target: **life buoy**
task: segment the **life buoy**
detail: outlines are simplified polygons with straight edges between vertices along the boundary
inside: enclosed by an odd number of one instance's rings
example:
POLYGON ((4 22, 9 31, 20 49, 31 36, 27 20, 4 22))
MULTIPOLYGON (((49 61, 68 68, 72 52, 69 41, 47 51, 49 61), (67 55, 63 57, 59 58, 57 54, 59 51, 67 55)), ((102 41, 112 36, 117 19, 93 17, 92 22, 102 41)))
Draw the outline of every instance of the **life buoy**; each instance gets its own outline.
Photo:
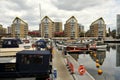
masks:
POLYGON ((84 75, 86 71, 85 67, 82 65, 80 65, 78 69, 78 73, 81 75, 84 75))

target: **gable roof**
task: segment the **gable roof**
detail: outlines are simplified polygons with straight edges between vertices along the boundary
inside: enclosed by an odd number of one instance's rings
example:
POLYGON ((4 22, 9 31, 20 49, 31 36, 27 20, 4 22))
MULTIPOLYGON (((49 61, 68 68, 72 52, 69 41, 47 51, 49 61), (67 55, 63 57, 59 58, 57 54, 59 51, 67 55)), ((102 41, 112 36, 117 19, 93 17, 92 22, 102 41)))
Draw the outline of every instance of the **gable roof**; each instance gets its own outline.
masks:
POLYGON ((27 23, 20 18, 18 17, 17 17, 13 20, 13 24, 15 20, 18 19, 25 23, 26 25, 27 23))
POLYGON ((98 21, 101 20, 105 23, 104 19, 101 17, 99 18, 93 22, 92 21, 91 25, 96 24, 94 23, 98 21))
POLYGON ((77 23, 77 19, 73 16, 72 16, 65 22, 68 23, 68 21, 72 19, 73 17, 76 21, 77 23))
POLYGON ((47 16, 45 16, 41 21, 41 22, 46 18, 48 18, 52 23, 53 21, 47 16))

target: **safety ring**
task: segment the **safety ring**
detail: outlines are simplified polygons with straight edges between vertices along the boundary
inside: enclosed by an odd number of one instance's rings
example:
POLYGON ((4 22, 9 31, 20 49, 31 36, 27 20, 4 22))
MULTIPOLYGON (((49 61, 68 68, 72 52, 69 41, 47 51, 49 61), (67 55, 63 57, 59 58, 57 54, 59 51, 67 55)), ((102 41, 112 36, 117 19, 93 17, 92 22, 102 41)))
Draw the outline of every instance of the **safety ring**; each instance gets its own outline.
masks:
POLYGON ((82 65, 80 65, 78 69, 78 73, 81 75, 84 75, 86 71, 85 67, 82 65))

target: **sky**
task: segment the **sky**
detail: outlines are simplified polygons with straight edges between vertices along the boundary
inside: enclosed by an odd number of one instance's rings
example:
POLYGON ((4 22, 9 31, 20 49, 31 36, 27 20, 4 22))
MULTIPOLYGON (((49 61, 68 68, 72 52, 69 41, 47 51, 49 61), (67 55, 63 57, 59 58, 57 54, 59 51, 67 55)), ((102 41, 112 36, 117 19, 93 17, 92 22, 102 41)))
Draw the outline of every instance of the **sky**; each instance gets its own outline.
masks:
POLYGON ((26 22, 28 23, 29 29, 30 30, 37 30, 39 29, 39 25, 40 21, 44 16, 48 16, 53 22, 59 21, 63 22, 63 27, 65 23, 71 16, 75 16, 79 23, 83 25, 84 25, 84 27, 85 31, 89 30, 89 27, 93 21, 97 20, 98 18, 103 17, 104 20, 106 24, 107 30, 109 27, 112 31, 112 29, 116 29, 116 15, 119 14, 120 14, 120 0, 0 0, 0 24, 1 24, 6 28, 9 26, 11 26, 12 22, 16 16, 20 18, 26 22), (40 16, 41 13, 41 18, 40 16))

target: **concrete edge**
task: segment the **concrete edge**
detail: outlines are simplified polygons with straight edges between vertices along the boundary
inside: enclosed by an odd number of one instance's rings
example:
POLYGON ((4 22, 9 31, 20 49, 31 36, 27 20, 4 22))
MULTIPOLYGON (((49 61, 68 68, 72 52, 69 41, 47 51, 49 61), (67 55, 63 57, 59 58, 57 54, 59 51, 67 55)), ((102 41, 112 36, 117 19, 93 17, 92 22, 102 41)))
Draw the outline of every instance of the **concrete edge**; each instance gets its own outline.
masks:
MULTIPOLYGON (((87 70, 86 73, 92 80, 96 80, 95 79, 87 70)), ((68 54, 66 55, 68 56, 74 60, 74 63, 75 61, 77 65, 78 63, 73 57, 68 54)), ((75 78, 75 73, 74 76, 75 78)))

